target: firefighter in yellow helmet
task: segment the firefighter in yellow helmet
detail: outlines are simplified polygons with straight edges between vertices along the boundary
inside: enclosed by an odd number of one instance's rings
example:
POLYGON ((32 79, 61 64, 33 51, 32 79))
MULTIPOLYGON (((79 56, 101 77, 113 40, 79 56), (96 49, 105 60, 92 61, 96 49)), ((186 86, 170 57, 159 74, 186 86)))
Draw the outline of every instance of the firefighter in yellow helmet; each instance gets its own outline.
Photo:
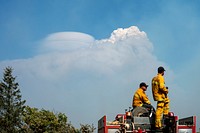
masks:
POLYGON ((151 103, 148 98, 145 92, 147 89, 148 85, 145 84, 147 83, 141 82, 139 87, 135 93, 133 97, 133 101, 132 104, 133 108, 137 107, 138 106, 147 106, 151 104, 151 103))
POLYGON ((155 120, 155 127, 158 129, 162 128, 161 120, 162 116, 162 115, 167 116, 169 112, 169 103, 170 101, 167 95, 168 93, 168 87, 165 86, 164 75, 165 69, 163 67, 159 67, 158 69, 158 73, 157 76, 155 76, 152 80, 152 90, 154 101, 157 101, 156 117, 155 120))

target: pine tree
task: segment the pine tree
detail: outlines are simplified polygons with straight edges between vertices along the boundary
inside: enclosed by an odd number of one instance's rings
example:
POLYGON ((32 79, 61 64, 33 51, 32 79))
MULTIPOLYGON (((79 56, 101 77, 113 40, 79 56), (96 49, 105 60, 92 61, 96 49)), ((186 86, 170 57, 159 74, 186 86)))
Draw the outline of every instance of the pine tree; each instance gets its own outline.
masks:
POLYGON ((6 67, 4 70, 3 79, 4 80, 0 82, 0 132, 7 133, 19 133, 22 125, 22 114, 25 107, 24 104, 25 104, 25 100, 22 100, 21 97, 19 86, 19 84, 15 81, 16 77, 13 77, 12 74, 13 69, 10 67, 6 67))

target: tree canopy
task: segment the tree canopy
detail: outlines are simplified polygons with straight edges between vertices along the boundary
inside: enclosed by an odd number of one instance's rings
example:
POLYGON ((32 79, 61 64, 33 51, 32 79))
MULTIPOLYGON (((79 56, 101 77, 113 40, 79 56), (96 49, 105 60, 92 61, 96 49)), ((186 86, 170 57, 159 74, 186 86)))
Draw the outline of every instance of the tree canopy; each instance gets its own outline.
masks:
POLYGON ((29 132, 46 133, 67 133, 68 129, 70 132, 70 133, 77 132, 77 129, 76 129, 71 125, 68 123, 67 122, 67 117, 66 115, 62 113, 58 113, 56 114, 53 112, 43 109, 40 110, 36 108, 32 108, 28 106, 25 109, 23 116, 23 121, 24 119, 25 124, 23 128, 26 132, 29 131, 29 132))
POLYGON ((0 133, 93 133, 95 129, 93 125, 84 124, 80 124, 81 128, 80 129, 76 129, 70 122, 68 122, 67 116, 63 113, 55 113, 52 111, 47 110, 43 109, 33 108, 29 106, 25 106, 25 100, 22 100, 22 96, 20 91, 19 84, 15 81, 16 79, 17 78, 12 75, 13 69, 10 67, 6 67, 4 70, 2 81, 0 81, 0 133))
POLYGON ((10 67, 5 68, 3 78, 3 79, 0 83, 0 124, 0 132, 4 132, 15 133, 20 132, 21 127, 23 123, 22 120, 22 115, 24 108, 25 100, 22 100, 21 97, 22 97, 20 93, 19 84, 15 81, 16 77, 13 77, 12 72, 14 70, 10 67))

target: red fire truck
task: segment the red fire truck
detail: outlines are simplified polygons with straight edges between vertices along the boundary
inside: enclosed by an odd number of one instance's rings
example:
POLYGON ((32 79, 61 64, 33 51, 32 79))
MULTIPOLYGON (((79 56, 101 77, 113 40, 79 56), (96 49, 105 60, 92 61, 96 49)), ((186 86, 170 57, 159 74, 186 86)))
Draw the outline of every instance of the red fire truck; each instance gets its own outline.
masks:
POLYGON ((154 124, 155 118, 155 110, 153 109, 141 107, 137 107, 134 109, 129 108, 129 110, 126 110, 124 114, 117 114, 115 119, 113 120, 115 121, 108 121, 106 116, 103 116, 98 122, 98 133, 196 133, 196 116, 186 117, 188 118, 179 119, 177 115, 176 117, 173 112, 170 112, 167 117, 164 117, 162 121, 163 127, 164 128, 158 130, 154 128, 155 126, 155 122, 154 124))

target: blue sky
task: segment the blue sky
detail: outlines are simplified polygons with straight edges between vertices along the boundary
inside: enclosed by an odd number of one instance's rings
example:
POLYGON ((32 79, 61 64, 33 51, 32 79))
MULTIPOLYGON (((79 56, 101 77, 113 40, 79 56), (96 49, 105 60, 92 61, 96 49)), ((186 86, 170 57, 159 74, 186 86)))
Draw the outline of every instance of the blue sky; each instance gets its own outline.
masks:
POLYGON ((159 54, 159 58, 175 63, 174 69, 178 65, 177 62, 183 62, 187 59, 193 58, 193 55, 197 52, 195 46, 198 45, 198 32, 200 28, 198 24, 199 18, 199 13, 198 1, 174 1, 176 2, 168 1, 155 1, 157 0, 149 1, 127 1, 125 2, 121 0, 115 1, 97 1, 89 0, 83 1, 79 0, 73 1, 64 0, 56 1, 52 0, 48 1, 29 1, 24 0, 20 1, 1 1, 0 16, 1 16, 0 29, 1 27, 0 36, 1 44, 4 48, 0 50, 1 55, 0 59, 3 60, 8 59, 25 58, 33 56, 37 47, 37 41, 44 37, 48 34, 61 31, 76 31, 86 33, 91 35, 98 39, 109 37, 111 32, 115 29, 121 27, 125 28, 134 25, 136 25, 147 33, 150 39, 155 44, 155 53, 159 54), (190 46, 194 44, 194 48, 190 46), (164 35, 158 37, 160 34, 164 35), (186 55, 185 53, 191 53, 186 55))
MULTIPOLYGON (((78 113, 76 104, 79 104, 74 97, 85 95, 80 106, 86 113, 90 107, 91 108, 98 106, 105 109, 100 110, 96 110, 97 116, 89 121, 83 117, 80 122, 91 123, 95 123, 100 116, 104 114, 108 114, 115 116, 111 112, 115 109, 114 113, 122 112, 132 99, 132 94, 137 87, 140 81, 146 81, 149 85, 152 76, 156 74, 156 69, 158 65, 163 65, 167 68, 169 73, 166 77, 171 94, 172 109, 181 116, 196 115, 199 117, 198 111, 192 111, 187 108, 192 108, 192 103, 198 105, 197 99, 199 90, 197 84, 200 80, 198 69, 200 66, 200 40, 199 36, 200 30, 200 8, 199 6, 200 2, 196 0, 192 1, 181 0, 177 1, 151 0, 129 0, 125 1, 121 0, 53 0, 27 0, 13 1, 1 0, 0 5, 0 68, 10 65, 14 67, 16 74, 19 78, 22 94, 30 105, 42 108, 54 109, 59 111, 63 111, 68 114, 72 122, 77 123, 79 122, 75 117, 78 113), (125 40, 113 42, 117 47, 112 46, 109 39, 113 31, 119 28, 128 28, 135 25, 139 30, 134 29, 140 40, 135 39, 133 34, 128 37, 120 32, 119 36, 125 36, 125 40), (109 98, 115 99, 111 94, 115 90, 110 88, 115 88, 118 90, 112 95, 121 95, 124 89, 130 92, 123 95, 128 94, 127 99, 115 104, 109 98), (102 97, 109 102, 104 106, 105 101, 100 102, 102 97), (86 47, 86 45, 92 47, 89 51, 86 47), (134 49, 131 54, 128 48, 134 49), (58 94, 53 97, 51 96, 58 91, 58 94), (80 88, 88 88, 85 90, 80 90, 80 88), (130 44, 130 47, 123 44, 130 44), (183 109, 188 110, 183 113, 183 109), (112 108, 110 104, 115 105, 112 108), (85 47, 86 51, 81 48, 85 47), (146 36, 141 32, 145 32, 146 36), (109 48, 105 48, 108 44, 109 48), (87 104, 90 100, 91 104, 87 104), (179 104, 179 108, 175 107, 179 104), (177 96, 178 92, 181 95, 177 96), (67 95, 61 95, 66 93, 67 95), (103 47, 102 49, 99 44, 103 47)), ((116 40, 121 37, 113 36, 116 40)), ((90 114, 84 113, 85 117, 90 114)), ((150 88, 148 92, 151 96, 150 88)))

